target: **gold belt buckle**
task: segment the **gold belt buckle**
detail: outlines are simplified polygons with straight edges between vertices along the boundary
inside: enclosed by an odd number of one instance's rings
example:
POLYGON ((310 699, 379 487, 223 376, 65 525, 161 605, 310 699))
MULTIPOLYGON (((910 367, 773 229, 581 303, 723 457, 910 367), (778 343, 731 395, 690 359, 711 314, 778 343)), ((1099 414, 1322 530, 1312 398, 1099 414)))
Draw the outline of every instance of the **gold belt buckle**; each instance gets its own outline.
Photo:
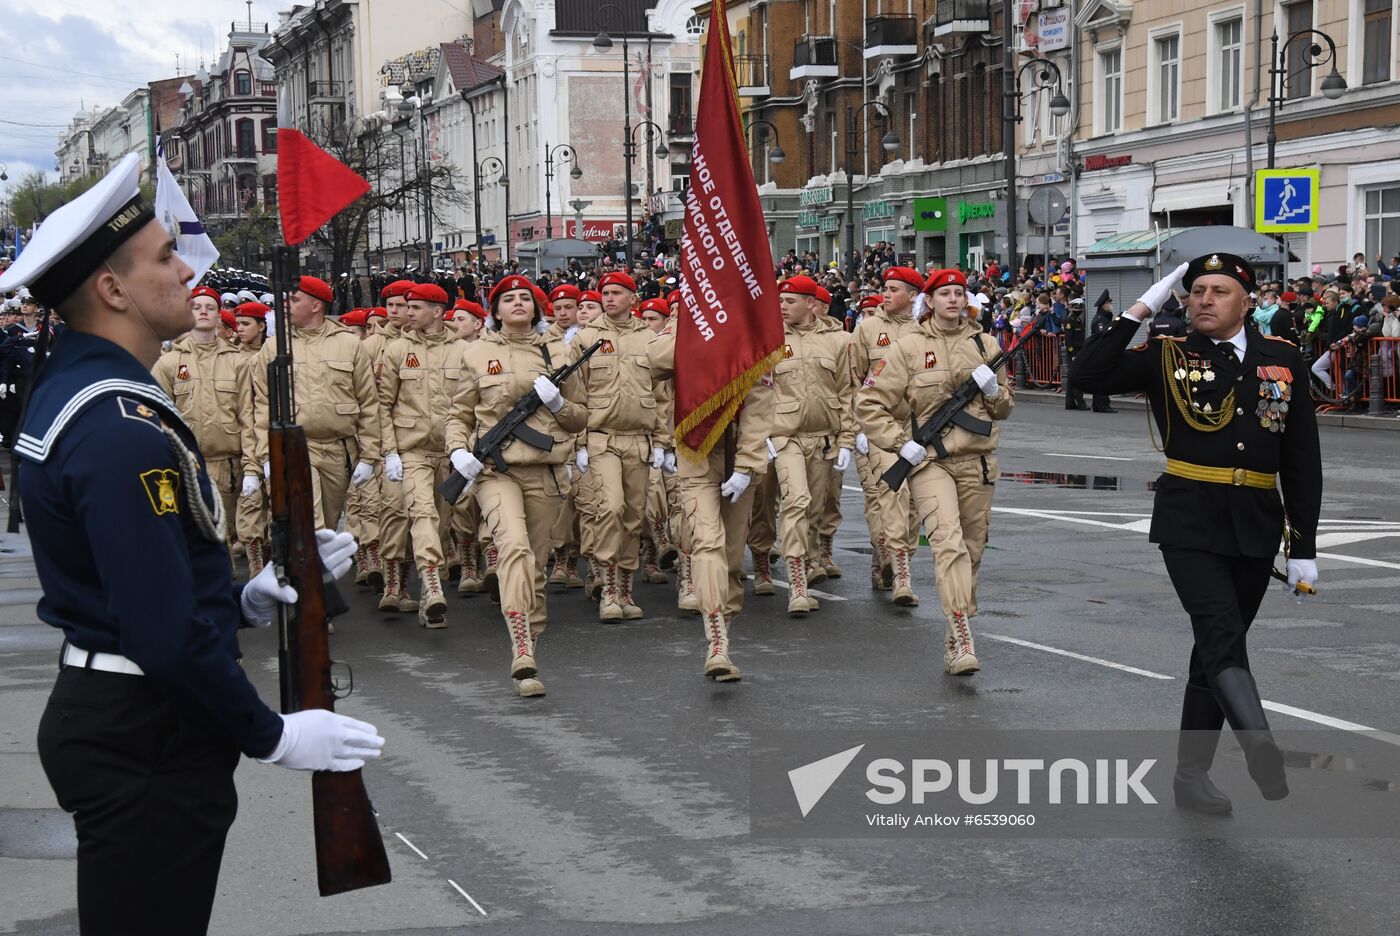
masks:
POLYGON ((1243 486, 1246 482, 1246 469, 1240 468, 1235 468, 1232 473, 1232 484, 1235 486, 1243 486))

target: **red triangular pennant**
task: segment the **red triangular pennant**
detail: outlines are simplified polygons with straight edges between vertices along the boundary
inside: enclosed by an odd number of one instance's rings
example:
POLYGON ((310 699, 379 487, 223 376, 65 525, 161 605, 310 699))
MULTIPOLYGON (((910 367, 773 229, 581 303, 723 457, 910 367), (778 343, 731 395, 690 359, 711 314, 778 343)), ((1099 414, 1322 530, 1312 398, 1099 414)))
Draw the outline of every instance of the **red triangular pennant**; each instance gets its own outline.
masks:
POLYGON ((301 244, 315 231, 351 203, 369 191, 369 182, 316 145, 294 128, 278 128, 278 202, 284 241, 289 245, 301 244))

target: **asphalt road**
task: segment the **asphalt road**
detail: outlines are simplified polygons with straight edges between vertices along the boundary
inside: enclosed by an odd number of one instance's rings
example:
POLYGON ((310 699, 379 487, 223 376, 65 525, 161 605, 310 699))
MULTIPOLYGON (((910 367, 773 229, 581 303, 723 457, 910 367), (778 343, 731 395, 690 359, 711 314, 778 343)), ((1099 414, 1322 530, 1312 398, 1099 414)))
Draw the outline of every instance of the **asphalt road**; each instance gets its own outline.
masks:
MULTIPOLYGON (((974 624, 984 671, 970 680, 944 676, 932 564, 926 549, 915 564, 921 607, 897 610, 868 589, 866 537, 856 489, 847 488, 837 554, 846 576, 816 586, 829 597, 809 620, 788 620, 783 596, 750 598, 734 632, 734 657, 746 674, 740 684, 716 685, 700 677, 704 642, 697 619, 675 613, 672 587, 639 585, 646 620, 602 626, 577 591, 551 595, 551 625, 539 656, 548 697, 522 701, 510 689, 506 631, 487 597, 452 598, 449 630, 425 632, 412 616, 379 616, 361 591, 334 636, 334 653, 354 665, 356 690, 341 710, 376 723, 389 741, 385 757, 365 772, 395 868, 392 885, 324 900, 315 895, 307 776, 244 761, 238 772, 242 810, 230 838, 211 932, 222 934, 421 933, 689 934, 1142 933, 1378 934, 1395 932, 1397 843, 1374 839, 1017 838, 777 840, 750 835, 749 741, 757 733, 786 728, 822 733, 920 728, 1175 728, 1189 632, 1145 526, 1162 457, 1152 449, 1141 410, 1104 416, 1025 402, 1003 433, 1003 471, 974 624)), ((1400 452, 1393 433, 1324 428, 1326 484, 1319 599, 1300 608, 1273 588, 1251 634, 1251 660, 1277 730, 1308 730, 1312 755, 1364 758, 1376 741, 1354 729, 1399 730, 1400 452)), ((7 539, 0 572, 0 931, 74 933, 72 827, 54 803, 35 756, 34 733, 53 674, 58 635, 34 621, 35 582, 23 539, 7 539)), ((274 635, 257 631, 243 641, 248 668, 268 698, 275 698, 274 635)), ((1221 755, 1240 816, 1260 807, 1237 759, 1221 755)), ((1395 792, 1376 793, 1376 809, 1396 809, 1395 792)))

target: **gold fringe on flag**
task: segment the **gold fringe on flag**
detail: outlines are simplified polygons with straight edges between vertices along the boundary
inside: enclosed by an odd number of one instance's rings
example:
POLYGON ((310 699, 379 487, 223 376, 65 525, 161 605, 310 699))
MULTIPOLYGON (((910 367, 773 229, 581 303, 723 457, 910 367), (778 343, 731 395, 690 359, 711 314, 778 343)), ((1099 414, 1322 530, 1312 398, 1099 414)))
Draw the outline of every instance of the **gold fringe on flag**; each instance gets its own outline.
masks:
POLYGON ((707 458, 754 385, 783 358, 783 349, 779 348, 766 356, 732 381, 677 424, 675 432, 676 449, 683 457, 692 462, 698 462, 707 458), (724 410, 709 431, 698 450, 691 448, 684 440, 687 434, 721 408, 724 410))

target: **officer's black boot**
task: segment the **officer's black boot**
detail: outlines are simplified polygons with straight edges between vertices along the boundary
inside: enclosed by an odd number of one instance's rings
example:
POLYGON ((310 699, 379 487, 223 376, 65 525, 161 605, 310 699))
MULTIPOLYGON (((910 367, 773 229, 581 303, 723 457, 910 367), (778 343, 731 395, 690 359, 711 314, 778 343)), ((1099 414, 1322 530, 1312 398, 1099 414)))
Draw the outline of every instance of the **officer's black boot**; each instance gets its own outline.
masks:
POLYGON ((1228 797, 1215 786, 1208 775, 1217 747, 1224 716, 1209 689, 1187 683, 1183 700, 1178 748, 1178 762, 1173 782, 1176 807, 1214 815, 1228 815, 1233 809, 1228 797))
POLYGON ((1286 797, 1289 793, 1283 766, 1283 755, 1271 735, 1256 685, 1251 674, 1243 668, 1233 667, 1222 670, 1212 678, 1215 698, 1244 750, 1249 772, 1266 800, 1277 800, 1286 797))

